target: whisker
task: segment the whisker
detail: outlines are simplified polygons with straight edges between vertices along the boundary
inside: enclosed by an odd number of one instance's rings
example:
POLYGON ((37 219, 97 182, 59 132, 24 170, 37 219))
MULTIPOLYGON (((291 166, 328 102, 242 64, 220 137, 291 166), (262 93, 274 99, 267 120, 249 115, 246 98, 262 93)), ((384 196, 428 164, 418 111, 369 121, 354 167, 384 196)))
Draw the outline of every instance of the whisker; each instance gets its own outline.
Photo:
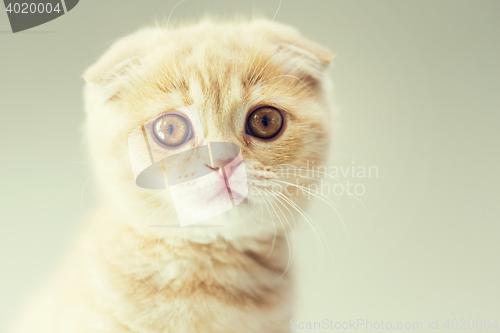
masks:
POLYGON ((265 259, 269 258, 269 257, 274 249, 277 234, 276 233, 276 227, 274 221, 274 219, 268 205, 266 200, 265 200, 263 201, 267 208, 271 219, 272 225, 273 223, 274 233, 273 240, 271 248, 269 252, 266 256, 265 259))
MULTIPOLYGON (((290 262, 291 248, 286 229, 277 212, 275 208, 274 209, 273 201, 269 201, 270 206, 272 207, 282 227, 285 234, 285 239, 286 237, 287 244, 289 251, 289 255, 288 262, 290 262)), ((267 190, 269 194, 273 196, 274 195, 271 191, 267 190)), ((271 198, 272 200, 272 197, 271 198)))
POLYGON ((318 233, 322 236, 326 246, 330 255, 331 261, 332 259, 332 263, 335 267, 333 256, 326 240, 326 238, 320 228, 315 224, 313 219, 301 208, 294 202, 290 199, 285 196, 281 193, 280 193, 282 196, 284 198, 294 206, 298 209, 302 216, 302 214, 304 214, 303 216, 308 218, 316 227, 320 233, 318 233))
POLYGON ((303 41, 304 40, 301 40, 297 42, 293 44, 292 44, 281 50, 275 54, 269 59, 265 65, 255 77, 255 80, 259 78, 262 73, 267 66, 271 62, 273 58, 280 54, 280 53, 285 51, 290 48, 303 41))
MULTIPOLYGON (((330 182, 318 177, 318 178, 309 177, 298 174, 294 172, 286 172, 280 171, 275 174, 282 174, 288 176, 292 175, 296 177, 299 177, 304 179, 308 179, 316 181, 323 181, 334 186, 339 186, 348 193, 349 197, 352 202, 352 198, 354 195, 357 199, 356 195, 350 192, 347 187, 344 186, 338 178, 334 177, 331 178, 337 181, 337 183, 334 183, 330 182)), ((312 171, 313 173, 317 171, 313 170, 307 169, 307 172, 312 171)), ((324 173, 323 174, 328 176, 328 174, 324 173)))
POLYGON ((166 29, 168 32, 168 28, 170 20, 171 17, 176 8, 184 2, 187 0, 182 0, 180 1, 174 6, 170 12, 167 20, 166 29))
POLYGON ((343 219, 337 209, 328 201, 321 197, 317 195, 316 195, 303 186, 295 184, 288 182, 277 180, 273 180, 273 182, 278 182, 293 186, 300 189, 305 192, 316 197, 321 200, 328 204, 334 211, 339 218, 343 226, 346 233, 347 234, 348 234, 348 230, 346 225, 343 219))
MULTIPOLYGON (((359 197, 355 194, 349 191, 347 187, 342 184, 340 180, 339 181, 337 177, 329 177, 335 180, 337 180, 337 184, 334 183, 323 179, 320 180, 323 181, 334 186, 339 186, 344 190, 345 190, 354 206, 354 202, 353 199, 355 199, 362 207, 368 218, 368 222, 371 227, 372 225, 372 221, 371 216, 368 211, 365 205, 359 197)), ((317 181, 321 179, 317 178, 308 177, 295 173, 292 174, 295 176, 297 176, 301 178, 313 180, 317 181)), ((324 172, 320 172, 317 170, 313 170, 307 169, 307 171, 317 172, 324 175, 329 176, 328 174, 324 172)), ((284 174, 282 173, 284 172, 280 171, 276 173, 279 174, 284 174)), ((290 173, 286 173, 286 175, 290 175, 290 173)))
MULTIPOLYGON (((316 238, 318 234, 322 236, 324 242, 329 254, 332 263, 334 268, 336 267, 331 250, 326 239, 326 238, 321 230, 315 223, 310 216, 306 213, 295 203, 291 199, 287 197, 283 194, 279 192, 275 193, 280 196, 294 208, 297 210, 311 227, 316 238), (317 227, 317 232, 316 230, 317 227)), ((314 283, 318 278, 321 270, 321 266, 320 264, 315 278, 312 283, 306 290, 307 291, 314 283)), ((318 247, 322 250, 322 248, 318 245, 321 244, 321 240, 318 241, 318 237, 317 239, 318 247)), ((322 257, 320 254, 320 262, 322 257)))
POLYGON ((254 55, 252 60, 250 68, 253 68, 254 66, 254 62, 256 58, 257 54, 259 50, 260 45, 262 41, 262 40, 274 21, 280 9, 282 4, 282 0, 280 0, 278 7, 271 21, 262 35, 256 48, 255 49, 254 55))
MULTIPOLYGON (((281 202, 280 198, 276 196, 277 195, 269 191, 269 193, 273 195, 273 201, 278 208, 282 214, 285 220, 290 228, 291 236, 292 234, 293 246, 293 251, 291 248, 287 233, 283 224, 282 225, 282 226, 284 230, 287 242, 289 251, 289 256, 286 268, 275 280, 275 284, 277 282, 284 276, 291 266, 295 255, 296 247, 295 239, 292 227, 286 218, 285 214, 283 212, 280 207, 276 203, 276 198, 278 202, 281 202)), ((281 218, 280 221, 281 223, 281 218)))
POLYGON ((287 197, 282 193, 277 191, 273 191, 277 196, 282 198, 286 204, 287 203, 288 203, 290 207, 294 209, 304 218, 311 228, 315 237, 317 244, 318 248, 318 252, 320 259, 320 261, 322 261, 324 256, 324 249, 322 248, 323 244, 321 242, 321 237, 319 237, 319 232, 318 234, 319 227, 318 227, 311 221, 305 216, 302 214, 305 214, 302 209, 289 198, 287 197))

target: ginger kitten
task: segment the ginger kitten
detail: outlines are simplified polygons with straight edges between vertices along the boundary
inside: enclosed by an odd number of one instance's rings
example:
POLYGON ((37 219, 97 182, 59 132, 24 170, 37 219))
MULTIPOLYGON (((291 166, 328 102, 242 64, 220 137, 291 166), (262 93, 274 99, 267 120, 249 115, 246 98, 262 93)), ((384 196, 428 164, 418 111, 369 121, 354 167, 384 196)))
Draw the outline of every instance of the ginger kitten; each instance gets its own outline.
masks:
MULTIPOLYGON (((75 247, 54 277, 28 306, 13 333, 149 332, 246 332, 288 332, 294 304, 290 237, 295 221, 300 222, 305 196, 286 190, 286 183, 305 185, 314 180, 304 178, 294 179, 281 166, 300 167, 312 162, 318 165, 324 160, 329 140, 330 82, 325 70, 333 57, 326 49, 306 39, 292 27, 264 20, 224 22, 205 20, 197 24, 168 30, 160 27, 143 29, 118 41, 84 73, 86 113, 85 134, 100 189, 100 208, 93 215, 75 247), (244 169, 248 191, 240 203, 230 210, 188 228, 178 227, 176 208, 169 190, 149 189, 137 186, 131 164, 129 134, 142 126, 145 135, 156 136, 156 150, 172 153, 184 148, 186 160, 198 158, 189 150, 203 142, 225 142, 237 145, 245 162, 234 167, 244 169), (183 112, 188 106, 194 107, 198 115, 183 112), (142 125, 149 121, 157 125, 147 128, 142 125)), ((209 188, 218 193, 214 185, 186 183, 182 192, 190 198, 209 188)), ((186 210, 201 212, 213 206, 209 197, 205 204, 194 205, 186 210)), ((220 170, 216 161, 212 161, 211 170, 220 170)), ((232 175, 225 173, 226 186, 232 175)))

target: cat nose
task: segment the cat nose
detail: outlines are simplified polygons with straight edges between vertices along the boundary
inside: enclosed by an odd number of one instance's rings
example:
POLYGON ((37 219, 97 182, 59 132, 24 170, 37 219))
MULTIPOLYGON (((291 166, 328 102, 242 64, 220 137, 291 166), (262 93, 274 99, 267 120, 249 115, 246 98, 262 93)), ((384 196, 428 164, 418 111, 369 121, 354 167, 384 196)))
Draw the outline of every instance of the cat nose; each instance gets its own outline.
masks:
POLYGON ((234 169, 233 165, 228 167, 228 164, 233 161, 232 160, 226 159, 215 159, 214 162, 215 166, 218 167, 219 176, 223 179, 224 179, 223 171, 226 175, 226 179, 228 180, 230 179, 232 174, 233 174, 234 169))
POLYGON ((235 165, 228 166, 231 161, 232 163, 232 159, 217 159, 215 160, 214 161, 214 167, 207 165, 206 166, 213 170, 218 172, 220 178, 224 180, 224 172, 226 175, 226 179, 228 179, 229 180, 232 175, 239 164, 235 165))

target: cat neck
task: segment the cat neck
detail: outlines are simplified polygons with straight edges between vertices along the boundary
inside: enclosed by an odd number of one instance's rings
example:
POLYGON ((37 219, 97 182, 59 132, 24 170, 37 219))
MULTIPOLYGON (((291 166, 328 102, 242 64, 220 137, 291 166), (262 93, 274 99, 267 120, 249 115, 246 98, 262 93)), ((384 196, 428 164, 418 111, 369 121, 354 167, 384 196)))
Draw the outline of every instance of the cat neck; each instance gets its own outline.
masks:
POLYGON ((124 282, 134 289, 150 291, 168 289, 172 292, 194 292, 194 289, 185 289, 186 283, 196 289, 196 286, 207 288, 238 290, 243 293, 250 287, 256 292, 264 292, 288 279, 290 271, 289 262, 290 258, 286 239, 280 235, 261 239, 257 238, 239 238, 231 241, 220 239, 207 243, 198 243, 178 237, 172 237, 174 230, 157 229, 153 230, 136 227, 124 221, 116 212, 102 210, 93 217, 84 241, 85 249, 94 252, 102 268, 120 275, 124 282), (241 281, 247 281, 242 286, 241 281))

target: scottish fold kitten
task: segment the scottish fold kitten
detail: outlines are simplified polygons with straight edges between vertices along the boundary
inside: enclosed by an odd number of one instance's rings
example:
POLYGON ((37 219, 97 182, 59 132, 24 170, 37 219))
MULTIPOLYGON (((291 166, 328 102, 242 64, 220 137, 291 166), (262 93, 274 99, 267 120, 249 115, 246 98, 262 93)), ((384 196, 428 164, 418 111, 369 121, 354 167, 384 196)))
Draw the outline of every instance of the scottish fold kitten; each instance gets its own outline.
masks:
MULTIPOLYGON (((329 141, 330 83, 326 70, 333 56, 325 48, 304 38, 295 28, 265 20, 220 22, 206 19, 196 24, 169 29, 159 27, 143 29, 118 41, 84 73, 86 113, 85 135, 100 190, 100 206, 58 272, 29 305, 13 332, 26 333, 135 332, 139 333, 190 332, 287 332, 294 307, 294 291, 290 239, 293 225, 301 220, 306 197, 287 190, 286 185, 303 186, 315 180, 294 177, 281 166, 300 167, 313 162, 319 164, 324 160, 329 141), (186 165, 202 157, 196 147, 209 147, 212 142, 230 143, 241 153, 242 161, 223 171, 229 160, 212 159, 204 164, 209 172, 214 172, 213 181, 187 181, 182 184, 183 207, 175 207, 173 191, 139 187, 133 163, 153 164, 154 154, 183 152, 186 165), (216 207, 225 189, 232 190, 233 208, 188 227, 179 227, 179 211, 204 213, 216 207), (130 160, 135 147, 130 138, 135 129, 140 129, 139 141, 150 139, 145 154, 130 160), (246 190, 236 205, 238 186, 246 190), (240 185, 228 186, 232 180, 240 185), (236 177, 245 174, 245 180, 236 177)), ((164 159, 163 169, 168 167, 168 159, 164 159)))

